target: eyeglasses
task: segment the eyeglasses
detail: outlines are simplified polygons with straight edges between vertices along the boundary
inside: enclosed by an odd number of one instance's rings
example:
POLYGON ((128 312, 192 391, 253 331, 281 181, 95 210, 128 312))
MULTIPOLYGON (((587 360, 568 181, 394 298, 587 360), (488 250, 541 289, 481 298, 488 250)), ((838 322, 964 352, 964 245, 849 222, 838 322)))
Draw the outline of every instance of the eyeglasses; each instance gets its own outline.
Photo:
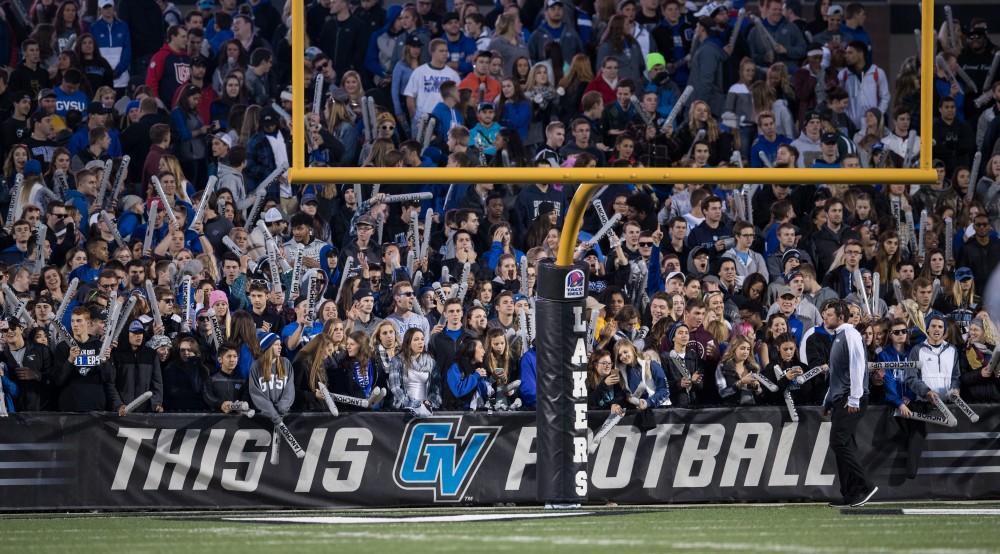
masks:
POLYGON ((612 366, 613 362, 609 360, 602 360, 604 361, 600 361, 595 364, 599 367, 605 367, 612 366))
POLYGON ((412 297, 414 296, 414 292, 412 291, 408 291, 406 292, 401 292, 397 295, 407 297, 412 297))
POLYGON ((210 321, 210 317, 199 317, 198 316, 197 321, 201 322, 205 322, 210 321))
POLYGON ((905 329, 895 329, 891 331, 891 334, 894 335, 898 336, 907 334, 907 330, 905 329))
POLYGON ((62 213, 60 214, 56 213, 52 213, 51 216, 56 218, 59 219, 63 219, 68 216, 67 215, 66 213, 62 213))
POLYGON ((159 301, 164 303, 167 304, 173 304, 175 303, 174 299, 170 298, 162 298, 164 299, 160 299, 159 301))
POLYGON ((652 242, 640 242, 639 245, 641 247, 651 247, 655 244, 652 242))

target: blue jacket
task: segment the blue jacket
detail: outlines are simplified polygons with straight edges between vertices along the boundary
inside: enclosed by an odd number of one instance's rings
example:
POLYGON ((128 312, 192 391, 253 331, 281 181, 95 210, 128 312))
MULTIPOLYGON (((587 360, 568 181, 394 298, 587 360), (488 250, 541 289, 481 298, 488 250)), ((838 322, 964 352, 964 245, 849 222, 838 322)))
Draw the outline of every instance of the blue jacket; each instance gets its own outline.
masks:
MULTIPOLYGON (((71 155, 75 155, 84 150, 89 146, 89 130, 85 125, 81 125, 72 135, 67 147, 71 155)), ((121 157, 123 153, 119 130, 112 128, 107 129, 111 142, 107 153, 109 157, 116 158, 121 157)))
POLYGON ((96 45, 99 49, 114 48, 121 51, 118 63, 113 68, 115 79, 129 69, 132 55, 130 30, 126 22, 116 19, 109 25, 103 18, 99 18, 90 25, 90 33, 94 35, 96 45))
MULTIPOLYGON (((503 255, 503 247, 501 242, 493 241, 490 248, 483 256, 484 261, 489 268, 491 272, 495 271, 496 266, 498 262, 499 257, 503 255)), ((520 264, 521 259, 525 254, 519 250, 513 249, 517 264, 520 264)))
POLYGON ((464 33, 460 33, 458 40, 453 42, 443 35, 439 38, 445 39, 449 52, 449 62, 458 62, 458 66, 457 70, 461 76, 465 76, 474 69, 472 63, 468 61, 468 57, 477 51, 475 40, 466 36, 464 33))
POLYGON ((511 128, 516 130, 522 142, 526 141, 528 132, 532 117, 532 109, 530 103, 526 100, 505 103, 500 114, 500 121, 501 126, 511 128))
POLYGON ((119 233, 127 240, 134 236, 138 239, 138 235, 134 235, 135 231, 141 223, 141 219, 138 214, 131 212, 127 212, 118 217, 118 225, 119 233))
POLYGON ((536 352, 534 348, 531 348, 522 355, 520 362, 521 382, 519 392, 524 408, 529 409, 535 408, 537 400, 536 379, 536 352))
POLYGON ((447 134, 453 125, 456 126, 464 125, 464 119, 462 115, 458 110, 449 107, 443 102, 438 102, 431 112, 431 116, 435 119, 435 132, 439 141, 444 142, 447 138, 447 134))
MULTIPOLYGON (((651 392, 647 390, 638 398, 647 400, 647 404, 651 407, 658 407, 669 395, 669 387, 662 367, 658 364, 654 362, 649 362, 651 375, 653 380, 654 390, 651 392)), ((642 379, 642 373, 640 365, 637 364, 632 366, 628 366, 626 370, 626 375, 628 382, 628 392, 634 393, 642 379)))
MULTIPOLYGON (((75 207, 80 213, 82 222, 89 222, 89 201, 82 193, 76 190, 70 190, 65 192, 65 201, 75 207)), ((81 226, 80 231, 86 236, 88 226, 81 226)))
POLYGON ((751 148, 751 166, 754 168, 766 167, 760 158, 760 153, 763 152, 772 163, 776 159, 778 147, 783 144, 792 144, 789 138, 779 134, 774 141, 769 141, 762 135, 758 135, 751 148))
POLYGON ((17 384, 5 373, 0 380, 2 380, 2 386, 4 395, 4 399, 8 413, 15 413, 16 411, 14 404, 14 398, 18 396, 19 392, 17 384))
MULTIPOLYGON (((915 399, 917 396, 905 386, 905 369, 897 369, 893 370, 885 370, 884 377, 886 401, 892 405, 897 407, 903 405, 905 399, 915 399)), ((909 353, 909 349, 899 352, 894 349, 891 345, 878 350, 877 362, 902 362, 908 360, 909 353)))
POLYGON ((481 377, 478 372, 473 372, 463 378, 458 362, 452 364, 447 373, 447 382, 452 395, 457 399, 462 400, 462 406, 465 410, 470 408, 470 403, 474 393, 478 391, 481 398, 484 402, 488 397, 488 384, 487 380, 481 377))

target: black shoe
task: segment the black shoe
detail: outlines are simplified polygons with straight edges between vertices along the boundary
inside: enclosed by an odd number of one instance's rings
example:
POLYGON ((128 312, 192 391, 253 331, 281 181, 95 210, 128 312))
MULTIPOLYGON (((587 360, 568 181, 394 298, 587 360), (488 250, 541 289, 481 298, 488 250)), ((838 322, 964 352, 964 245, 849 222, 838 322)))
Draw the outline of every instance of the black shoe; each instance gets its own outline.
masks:
POLYGON ((864 506, 878 491, 878 486, 873 486, 871 490, 867 493, 860 499, 854 503, 850 504, 850 507, 856 508, 864 506))

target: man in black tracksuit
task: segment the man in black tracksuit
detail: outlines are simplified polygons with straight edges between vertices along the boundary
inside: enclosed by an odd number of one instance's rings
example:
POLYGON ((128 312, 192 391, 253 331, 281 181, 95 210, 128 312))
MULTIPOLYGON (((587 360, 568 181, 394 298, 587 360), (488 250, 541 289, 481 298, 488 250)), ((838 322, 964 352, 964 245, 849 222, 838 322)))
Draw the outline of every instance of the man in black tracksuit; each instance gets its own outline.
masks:
POLYGON ((124 415, 125 406, 149 390, 153 395, 149 402, 137 407, 134 411, 147 411, 163 412, 163 383, 159 357, 155 350, 144 345, 144 329, 141 321, 133 320, 129 325, 127 336, 128 344, 115 348, 112 353, 108 378, 105 384, 111 410, 118 411, 119 415, 124 415))

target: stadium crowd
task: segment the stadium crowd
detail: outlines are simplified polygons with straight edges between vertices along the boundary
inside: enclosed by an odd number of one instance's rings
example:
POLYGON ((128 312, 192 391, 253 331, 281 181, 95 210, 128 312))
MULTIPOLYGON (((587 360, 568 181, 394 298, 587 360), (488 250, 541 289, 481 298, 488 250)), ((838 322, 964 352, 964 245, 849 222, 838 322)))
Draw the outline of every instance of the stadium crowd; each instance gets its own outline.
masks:
MULTIPOLYGON (((536 264, 555 256, 564 212, 576 185, 479 183, 424 186, 291 186, 283 176, 291 157, 290 127, 306 125, 310 166, 448 167, 910 167, 919 162, 919 64, 912 58, 896 69, 874 66, 864 6, 817 0, 806 20, 801 0, 698 2, 674 0, 501 0, 485 9, 474 2, 429 0, 383 7, 381 0, 307 0, 306 120, 291 121, 290 3, 280 10, 268 0, 202 0, 182 11, 166 0, 33 0, 20 11, 16 0, 4 3, 0 23, 0 136, 2 155, 0 259, 6 317, 1 321, 3 388, 8 412, 118 410, 150 390, 153 398, 136 411, 236 412, 245 400, 276 421, 289 411, 327 411, 327 389, 343 410, 507 410, 535 408, 535 333, 534 312, 536 264)), ((1000 373, 989 364, 999 337, 980 299, 1000 255, 1000 78, 986 20, 941 25, 934 84, 936 184, 928 186, 608 185, 587 215, 576 256, 588 267, 590 407, 609 410, 781 404, 787 391, 798 405, 821 404, 828 392, 825 373, 800 384, 796 377, 827 362, 837 332, 849 324, 861 332, 868 361, 922 360, 922 368, 868 369, 869 401, 916 409, 933 395, 958 390, 968 402, 1000 402, 1000 373), (777 392, 761 386, 755 374, 775 381, 777 392)))

